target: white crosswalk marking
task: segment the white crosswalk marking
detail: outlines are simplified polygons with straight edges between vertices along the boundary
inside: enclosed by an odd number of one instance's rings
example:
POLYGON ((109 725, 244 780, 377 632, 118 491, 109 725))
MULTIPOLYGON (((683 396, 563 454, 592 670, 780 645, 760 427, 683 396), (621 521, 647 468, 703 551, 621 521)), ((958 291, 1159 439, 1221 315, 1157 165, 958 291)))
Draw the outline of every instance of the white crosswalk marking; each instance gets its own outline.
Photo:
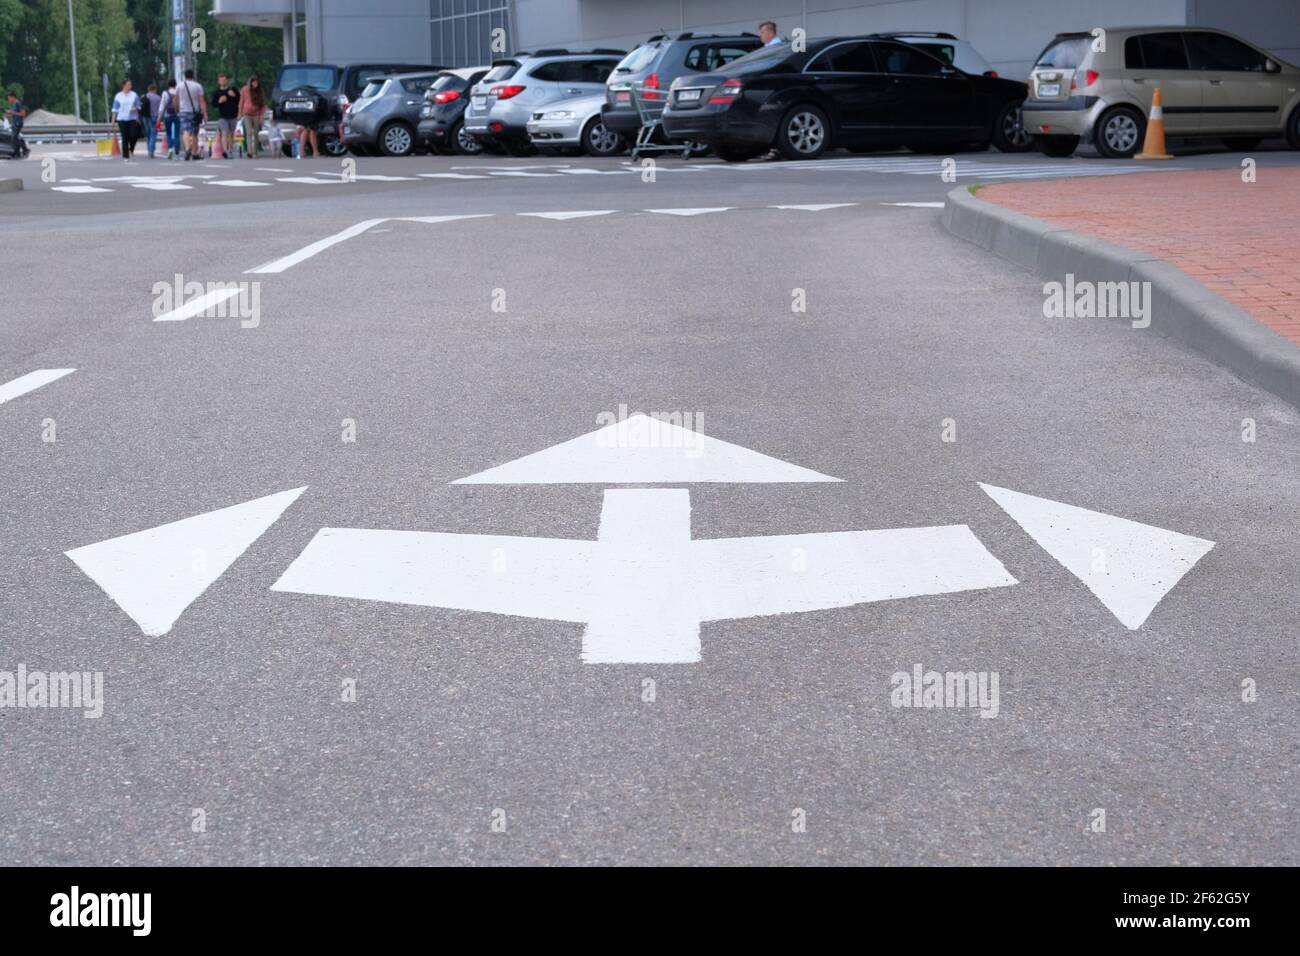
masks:
POLYGON ((212 180, 208 185, 243 188, 244 187, 257 187, 268 186, 272 184, 262 181, 235 179, 230 180, 212 180))

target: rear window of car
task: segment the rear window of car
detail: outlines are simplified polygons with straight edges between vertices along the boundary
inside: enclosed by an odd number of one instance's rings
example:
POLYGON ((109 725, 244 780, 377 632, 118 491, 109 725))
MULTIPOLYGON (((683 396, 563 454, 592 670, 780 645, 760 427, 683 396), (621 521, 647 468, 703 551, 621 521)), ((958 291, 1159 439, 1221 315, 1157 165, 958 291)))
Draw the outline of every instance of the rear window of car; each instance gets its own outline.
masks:
POLYGON ((520 63, 508 63, 493 66, 482 79, 481 82, 499 82, 513 77, 520 67, 520 63))
POLYGON ((1090 37, 1071 37, 1056 40, 1043 51, 1035 62, 1037 66, 1071 69, 1077 68, 1086 57, 1089 50, 1090 37))
POLYGON ((279 83, 281 89, 288 90, 303 87, 309 87, 319 90, 331 90, 334 86, 338 72, 336 68, 328 66, 285 66, 281 73, 279 83))
POLYGON ((954 46, 947 44, 923 43, 918 42, 911 44, 950 65, 955 63, 956 50, 954 46))
POLYGON ((758 44, 749 45, 725 44, 712 43, 693 46, 688 50, 684 62, 686 69, 699 72, 713 72, 730 63, 758 49, 758 44))
POLYGON ((1214 33, 1193 31, 1183 34, 1189 52, 1190 64, 1193 69, 1224 71, 1265 72, 1267 59, 1264 54, 1230 36, 1214 33))
POLYGON ((387 83, 387 79, 376 79, 370 81, 361 91, 360 95, 362 98, 378 96, 387 83))
POLYGON ((429 92, 440 92, 446 90, 462 90, 468 85, 468 81, 454 74, 442 74, 434 81, 429 88, 429 92))
POLYGON ((415 77, 401 80, 401 84, 404 90, 411 93, 422 93, 427 90, 433 81, 433 77, 415 77))
POLYGON ((736 75, 772 69, 801 54, 795 54, 788 43, 780 43, 758 49, 726 64, 718 72, 730 75, 736 75))
POLYGON ((917 49, 897 43, 887 42, 876 42, 875 47, 876 57, 883 72, 894 74, 917 75, 937 75, 943 68, 943 63, 932 56, 917 49))
POLYGON ((661 40, 651 43, 646 43, 632 50, 615 66, 614 72, 618 74, 636 73, 648 68, 662 50, 664 46, 661 40))

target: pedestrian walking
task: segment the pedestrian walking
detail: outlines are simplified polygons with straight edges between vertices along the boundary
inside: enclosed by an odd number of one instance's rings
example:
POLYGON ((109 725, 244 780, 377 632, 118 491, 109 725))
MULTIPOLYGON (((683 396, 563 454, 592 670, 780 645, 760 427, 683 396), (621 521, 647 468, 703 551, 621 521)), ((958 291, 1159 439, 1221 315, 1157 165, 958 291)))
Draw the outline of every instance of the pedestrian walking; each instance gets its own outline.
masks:
POLYGON ((223 158, 231 159, 234 151, 235 133, 240 118, 240 91, 231 86, 227 73, 218 73, 218 87, 213 91, 213 104, 218 116, 218 138, 223 158))
POLYGON ((161 115, 162 98, 158 92, 157 83, 150 83, 142 103, 142 121, 144 121, 148 158, 155 158, 161 115))
POLYGON ((121 144, 121 150, 124 161, 129 161, 138 138, 139 120, 141 102, 139 96, 132 91, 132 84, 129 78, 122 82, 121 90, 114 98, 111 109, 111 121, 118 125, 121 144))
POLYGON ((161 95, 162 103, 161 116, 166 136, 168 147, 168 159, 174 159, 180 156, 181 150, 181 143, 179 101, 176 81, 174 77, 168 79, 166 88, 161 95))
POLYGON ((21 158, 29 154, 30 150, 21 135, 22 130, 27 112, 23 103, 15 91, 8 91, 7 96, 7 107, 5 111, 5 118, 9 121, 14 137, 14 158, 21 158))
POLYGON ((186 162, 197 158, 199 150, 199 138, 203 125, 207 119, 207 105, 203 87, 195 81, 193 68, 184 71, 184 78, 178 85, 178 107, 186 162))
POLYGON ((253 74, 241 90, 239 108, 244 128, 245 147, 248 158, 256 158, 259 147, 259 137, 262 120, 266 107, 265 95, 259 78, 253 74))

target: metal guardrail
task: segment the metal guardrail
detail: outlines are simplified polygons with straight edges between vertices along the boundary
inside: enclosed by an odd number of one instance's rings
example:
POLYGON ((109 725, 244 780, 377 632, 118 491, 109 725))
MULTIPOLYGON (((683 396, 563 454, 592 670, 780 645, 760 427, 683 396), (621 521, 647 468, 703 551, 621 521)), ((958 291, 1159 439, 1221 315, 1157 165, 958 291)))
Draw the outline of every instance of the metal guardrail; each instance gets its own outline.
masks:
POLYGON ((90 142, 110 136, 117 133, 117 125, 109 123, 96 124, 50 125, 24 125, 21 136, 29 143, 53 143, 90 142))

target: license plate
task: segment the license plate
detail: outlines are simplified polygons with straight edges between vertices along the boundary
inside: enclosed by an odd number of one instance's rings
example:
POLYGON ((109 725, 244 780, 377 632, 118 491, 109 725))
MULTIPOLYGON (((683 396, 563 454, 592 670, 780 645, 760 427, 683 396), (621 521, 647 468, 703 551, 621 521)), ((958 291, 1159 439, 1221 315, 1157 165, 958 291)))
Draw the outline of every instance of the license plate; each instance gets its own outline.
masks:
POLYGON ((697 101, 701 98, 701 90, 682 90, 677 93, 677 98, 678 102, 697 101))
POLYGON ((1038 86, 1038 96, 1045 97, 1059 96, 1061 89, 1061 83, 1040 83, 1038 86))
POLYGON ((630 103, 630 93, 625 91, 623 92, 616 92, 615 97, 615 104, 630 103))
POLYGON ((296 110, 294 111, 304 110, 311 111, 314 107, 314 103, 310 100, 293 99, 286 101, 285 110, 296 110))
POLYGON ((472 105, 477 109, 481 109, 486 106, 487 98, 486 94, 481 96, 476 96, 472 97, 472 105))

